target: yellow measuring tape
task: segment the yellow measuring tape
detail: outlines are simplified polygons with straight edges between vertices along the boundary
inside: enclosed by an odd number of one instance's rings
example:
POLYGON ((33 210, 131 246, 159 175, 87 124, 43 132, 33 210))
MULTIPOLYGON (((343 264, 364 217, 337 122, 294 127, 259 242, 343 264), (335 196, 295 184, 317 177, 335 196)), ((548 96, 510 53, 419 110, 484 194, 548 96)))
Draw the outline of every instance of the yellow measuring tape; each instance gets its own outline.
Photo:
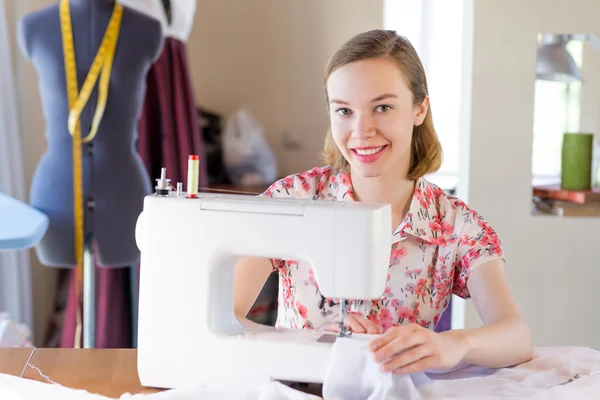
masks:
POLYGON ((76 311, 77 325, 74 342, 74 347, 80 347, 82 324, 80 301, 82 296, 83 272, 84 235, 84 220, 82 165, 82 144, 91 141, 95 136, 106 106, 110 77, 116 46, 118 40, 123 10, 122 6, 116 1, 110 21, 99 49, 82 87, 81 93, 78 89, 77 72, 70 13, 69 0, 61 0, 60 7, 60 18, 67 90, 70 111, 68 119, 68 130, 72 136, 73 170, 74 212, 76 276, 76 294, 77 304, 76 311), (98 103, 94 116, 90 133, 85 138, 81 137, 80 115, 88 101, 101 73, 98 94, 98 103))

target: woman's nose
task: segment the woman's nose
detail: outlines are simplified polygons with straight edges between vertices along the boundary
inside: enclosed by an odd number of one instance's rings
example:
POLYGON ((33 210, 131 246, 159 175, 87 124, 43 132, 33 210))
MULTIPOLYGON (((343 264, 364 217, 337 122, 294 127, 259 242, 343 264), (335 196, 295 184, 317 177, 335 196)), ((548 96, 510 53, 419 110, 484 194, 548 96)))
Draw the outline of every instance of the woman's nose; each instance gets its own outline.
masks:
POLYGON ((355 119, 355 123, 353 129, 353 136, 357 138, 365 138, 374 136, 376 132, 376 128, 374 119, 372 115, 358 115, 355 119))

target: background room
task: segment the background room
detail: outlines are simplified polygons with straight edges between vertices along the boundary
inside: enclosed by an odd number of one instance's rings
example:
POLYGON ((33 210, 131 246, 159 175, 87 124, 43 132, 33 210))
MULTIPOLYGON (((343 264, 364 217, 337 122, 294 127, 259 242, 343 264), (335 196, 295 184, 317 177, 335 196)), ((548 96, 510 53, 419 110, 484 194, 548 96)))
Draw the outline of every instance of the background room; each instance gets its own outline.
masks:
MULTIPOLYGON (((600 315, 591 297, 600 278, 596 250, 600 219, 591 187, 597 184, 600 78, 594 73, 600 65, 600 51, 585 35, 600 35, 597 20, 600 4, 592 0, 475 1, 343 0, 288 2, 272 0, 173 1, 169 38, 178 44, 164 47, 159 71, 148 79, 147 102, 139 134, 147 140, 161 138, 147 149, 145 162, 152 185, 171 154, 178 158, 174 174, 201 138, 201 187, 259 193, 277 178, 322 164, 320 156, 328 121, 323 84, 324 67, 331 54, 350 36, 373 28, 392 28, 412 41, 423 61, 428 77, 434 120, 446 155, 441 170, 428 178, 451 194, 456 194, 479 211, 501 235, 507 258, 506 275, 539 346, 584 346, 600 349, 600 315), (564 39, 579 75, 573 80, 557 82, 538 75, 544 34, 582 34, 574 38, 552 35, 554 45, 564 39), (592 133, 579 139, 577 153, 589 162, 571 168, 568 176, 589 177, 590 188, 578 188, 584 200, 559 199, 560 193, 539 185, 559 185, 565 179, 563 135, 567 133, 592 133), (186 124, 161 125, 161 133, 152 130, 167 110, 174 121, 181 117, 186 124), (181 143, 183 136, 192 143, 168 154, 160 143, 181 143)), ((53 0, 2 0, 0 8, 0 193, 27 203, 34 174, 47 147, 38 76, 33 65, 20 51, 16 26, 24 16, 57 2, 53 0)), ((44 266, 34 249, 0 252, 0 307, 14 323, 30 328, 34 346, 59 347, 66 343, 63 320, 68 311, 70 269, 44 266)), ((136 265, 99 270, 96 283, 96 347, 135 347, 136 265)), ((470 302, 454 298, 447 319, 452 328, 473 327, 482 324, 470 302)), ((277 279, 272 279, 259 300, 254 315, 258 320, 273 321, 277 279)), ((10 225, 0 220, 0 233, 10 225)), ((135 8, 136 0, 121 2, 135 8)), ((159 12, 167 25, 168 14, 159 12)))

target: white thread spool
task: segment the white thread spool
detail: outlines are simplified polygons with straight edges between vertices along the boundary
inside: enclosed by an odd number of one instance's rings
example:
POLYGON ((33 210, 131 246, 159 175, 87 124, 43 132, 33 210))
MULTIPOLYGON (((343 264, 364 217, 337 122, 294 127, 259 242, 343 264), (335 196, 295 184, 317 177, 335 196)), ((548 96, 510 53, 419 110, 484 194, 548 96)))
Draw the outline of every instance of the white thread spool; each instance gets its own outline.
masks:
POLYGON ((196 198, 198 193, 199 181, 198 183, 199 169, 199 155, 189 155, 188 162, 188 169, 187 192, 189 198, 196 198))

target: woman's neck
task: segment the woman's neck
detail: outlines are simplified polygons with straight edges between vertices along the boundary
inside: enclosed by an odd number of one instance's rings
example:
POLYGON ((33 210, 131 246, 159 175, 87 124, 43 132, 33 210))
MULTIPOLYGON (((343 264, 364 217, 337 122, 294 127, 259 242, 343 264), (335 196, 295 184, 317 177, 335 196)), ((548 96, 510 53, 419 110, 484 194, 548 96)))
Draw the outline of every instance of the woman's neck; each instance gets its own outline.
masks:
POLYGON ((408 211, 413 197, 415 186, 415 181, 395 176, 382 176, 371 178, 362 177, 361 175, 351 173, 352 185, 355 197, 360 201, 370 203, 383 203, 392 205, 392 213, 395 220, 402 220, 408 211))

